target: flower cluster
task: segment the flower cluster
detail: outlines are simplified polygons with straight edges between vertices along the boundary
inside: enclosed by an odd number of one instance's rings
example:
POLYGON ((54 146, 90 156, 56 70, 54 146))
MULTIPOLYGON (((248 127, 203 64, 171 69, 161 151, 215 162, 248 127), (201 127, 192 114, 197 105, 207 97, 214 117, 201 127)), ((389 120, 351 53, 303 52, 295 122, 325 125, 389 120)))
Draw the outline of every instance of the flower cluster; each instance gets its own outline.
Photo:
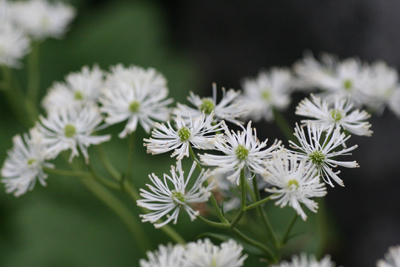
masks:
POLYGON ((341 61, 334 56, 329 54, 323 54, 320 61, 314 58, 312 54, 308 53, 305 57, 294 65, 294 71, 298 80, 298 88, 305 89, 319 89, 323 91, 317 95, 332 104, 338 101, 350 101, 357 107, 365 106, 380 115, 386 106, 395 114, 400 117, 400 85, 397 71, 393 68, 389 67, 386 63, 380 61, 370 64, 363 62, 356 58, 349 58, 341 61))
POLYGON ((68 5, 58 2, 52 3, 44 0, 14 1, 0 0, 0 65, 4 65, 8 67, 15 68, 21 67, 20 60, 29 52, 31 41, 40 41, 49 37, 58 38, 62 37, 66 31, 69 24, 75 16, 75 9, 68 5))
POLYGON ((9 156, 2 169, 3 182, 7 185, 7 192, 15 192, 15 196, 20 196, 33 187, 37 178, 43 186, 45 184, 44 180, 47 176, 42 168, 55 166, 46 162, 55 158, 63 151, 71 150, 69 161, 82 154, 87 165, 89 161, 88 146, 96 145, 111 140, 111 134, 101 135, 96 133, 108 126, 129 119, 125 129, 119 136, 123 137, 136 130, 138 122, 147 131, 154 126, 154 119, 162 121, 169 117, 169 109, 164 106, 173 100, 165 99, 168 93, 165 78, 153 69, 145 69, 135 66, 124 68, 121 64, 111 68, 111 73, 107 73, 95 65, 91 68, 85 66, 79 71, 68 74, 63 82, 55 82, 49 90, 41 103, 48 115, 39 117, 35 127, 30 133, 41 138, 35 138, 35 142, 31 141, 28 135, 25 135, 25 144, 18 134, 14 139, 14 148, 9 152, 9 156), (137 104, 137 110, 132 110, 133 105, 122 105, 126 102, 131 100, 137 104), (109 98, 113 93, 120 97, 109 98), (104 120, 103 112, 107 116, 104 120), (133 96, 132 100, 128 96, 133 96))
POLYGON ((177 266, 188 267, 207 267, 211 266, 216 267, 242 267, 247 256, 242 254, 243 247, 231 239, 226 242, 224 242, 219 246, 214 245, 208 238, 204 240, 199 240, 196 242, 189 242, 186 246, 178 245, 173 246, 170 244, 167 246, 160 245, 158 251, 147 253, 148 261, 144 260, 145 259, 140 260, 140 267, 173 267, 177 266))

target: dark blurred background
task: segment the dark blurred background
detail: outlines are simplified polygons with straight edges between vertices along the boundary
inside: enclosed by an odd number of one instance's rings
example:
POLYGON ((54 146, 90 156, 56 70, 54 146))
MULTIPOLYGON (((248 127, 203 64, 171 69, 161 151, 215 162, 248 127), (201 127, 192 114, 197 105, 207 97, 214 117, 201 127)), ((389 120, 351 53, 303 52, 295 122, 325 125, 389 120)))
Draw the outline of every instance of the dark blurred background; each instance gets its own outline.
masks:
MULTIPOLYGON (((357 56, 369 62, 382 60, 397 68, 400 63, 400 0, 292 0, 206 1, 182 0, 174 1, 72 0, 72 4, 78 9, 77 17, 63 40, 46 40, 41 48, 42 95, 54 80, 62 80, 67 73, 98 62, 103 69, 120 62, 156 68, 168 78, 172 97, 179 101, 185 101, 189 89, 203 95, 210 95, 212 81, 227 88, 240 89, 240 81, 243 77, 256 76, 260 69, 275 66, 290 66, 309 49, 317 56, 320 52, 330 52, 342 58, 357 56)), ((36 186, 34 190, 19 198, 0 192, 0 266, 137 266, 138 259, 142 257, 135 252, 140 245, 132 241, 125 227, 114 214, 95 198, 76 180, 60 177, 56 178, 49 177, 47 187, 36 186)), ((399 162, 400 140, 400 120, 386 110, 383 115, 370 120, 374 133, 372 137, 352 137, 348 143, 360 145, 352 155, 362 167, 354 170, 341 170, 346 188, 329 188, 326 200, 326 225, 324 242, 317 242, 321 248, 302 246, 308 253, 329 253, 338 265, 350 267, 373 267, 390 246, 400 244, 400 166, 399 162)), ((6 150, 12 148, 11 136, 27 131, 16 123, 6 102, 0 98, 0 160, 4 159, 6 150)), ((160 165, 159 175, 168 170, 168 156, 153 157, 146 155, 139 139, 137 146, 143 166, 137 174, 144 179, 156 160, 160 165)), ((284 139, 275 125, 262 122, 256 125, 261 138, 284 139)), ((184 220, 175 227, 190 240, 202 232, 201 224, 190 224, 184 220)), ((304 95, 296 94, 288 111, 283 113, 292 126, 301 118, 293 116, 295 107, 304 95)), ((124 143, 114 137, 113 152, 117 159, 116 165, 121 164, 117 158, 125 156, 124 143)), ((162 244, 168 240, 160 235, 156 240, 162 244)), ((312 231, 314 218, 310 215, 309 224, 312 231)), ((148 232, 152 231, 152 226, 146 225, 148 232)), ((304 239, 316 238, 309 234, 304 239)), ((279 225, 280 219, 272 218, 279 225)), ((23 71, 18 74, 23 78, 23 71)))

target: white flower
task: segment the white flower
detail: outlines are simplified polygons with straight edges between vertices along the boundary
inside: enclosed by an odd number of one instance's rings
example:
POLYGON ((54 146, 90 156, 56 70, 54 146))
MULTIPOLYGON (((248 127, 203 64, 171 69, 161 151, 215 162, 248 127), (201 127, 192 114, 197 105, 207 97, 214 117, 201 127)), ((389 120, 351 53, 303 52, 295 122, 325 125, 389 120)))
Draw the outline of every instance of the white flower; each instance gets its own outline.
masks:
POLYGON ((280 199, 274 204, 280 206, 281 208, 288 205, 294 208, 304 221, 307 217, 301 206, 303 204, 314 213, 317 213, 318 204, 309 198, 318 197, 322 197, 326 195, 325 184, 320 182, 320 178, 317 174, 314 166, 310 164, 307 165, 304 160, 299 161, 297 155, 289 153, 284 150, 281 150, 273 155, 273 159, 266 164, 268 173, 265 179, 273 188, 266 188, 265 191, 275 194, 270 198, 275 199, 280 199))
POLYGON ((13 18, 16 24, 35 40, 43 40, 48 37, 59 38, 63 36, 67 29, 68 24, 72 21, 76 13, 74 8, 59 1, 54 3, 44 0, 32 0, 28 1, 19 1, 13 4, 13 18))
POLYGON ((102 121, 102 117, 97 107, 93 106, 86 106, 80 109, 63 109, 53 112, 48 115, 48 118, 40 117, 41 124, 37 122, 37 127, 43 135, 43 143, 46 145, 49 158, 55 158, 62 151, 69 149, 71 149, 71 155, 69 159, 71 162, 73 157, 79 155, 79 150, 81 151, 87 163, 88 163, 89 157, 87 150, 88 146, 92 144, 98 144, 110 140, 111 135, 96 136, 91 135, 102 121))
POLYGON ((307 98, 301 101, 296 108, 296 112, 295 114, 316 119, 317 120, 302 120, 301 122, 305 124, 309 122, 320 125, 327 130, 331 128, 341 127, 345 130, 357 135, 371 136, 372 131, 368 129, 372 126, 365 121, 371 116, 365 111, 354 110, 350 112, 353 106, 352 102, 347 101, 344 99, 337 99, 334 103, 333 107, 319 98, 312 95, 311 100, 307 98))
POLYGON ((243 247, 231 239, 223 243, 219 246, 216 246, 208 239, 203 240, 199 240, 196 242, 192 242, 188 243, 186 251, 184 255, 184 267, 209 267, 211 266, 216 267, 238 267, 243 266, 244 262, 248 255, 242 255, 243 247))
POLYGON ((371 81, 370 85, 366 87, 368 96, 366 104, 370 109, 379 115, 383 114, 382 113, 387 105, 397 116, 400 116, 400 98, 399 100, 400 89, 398 73, 396 69, 388 66, 385 62, 379 61, 372 64, 369 70, 371 81))
POLYGON ((173 246, 170 242, 167 246, 159 245, 158 251, 152 252, 147 252, 148 261, 141 259, 139 263, 141 267, 175 267, 182 266, 183 262, 182 261, 185 250, 183 246, 178 244, 173 246))
POLYGON ((216 166, 219 168, 214 171, 225 173, 231 171, 235 171, 226 178, 239 184, 240 173, 242 169, 249 170, 247 171, 258 173, 265 160, 271 156, 271 152, 279 148, 280 142, 275 141, 269 148, 265 149, 267 141, 260 143, 256 135, 256 129, 251 129, 251 120, 242 132, 231 132, 223 122, 222 126, 225 132, 225 135, 219 136, 215 139, 215 145, 216 149, 224 153, 226 155, 216 155, 208 154, 200 155, 200 158, 203 163, 208 166, 216 166))
POLYGON ((30 41, 21 31, 17 29, 9 23, 5 22, 2 23, 0 19, 0 66, 3 65, 14 68, 20 68, 22 65, 19 60, 20 60, 29 52, 30 46, 30 41))
POLYGON ((325 132, 323 127, 309 123, 307 127, 308 134, 306 135, 303 127, 296 126, 294 134, 300 143, 300 146, 291 141, 289 141, 292 147, 302 151, 298 153, 298 157, 307 161, 308 163, 313 165, 317 169, 318 173, 323 179, 327 183, 334 188, 334 186, 330 179, 332 179, 341 186, 344 186, 343 181, 337 176, 341 171, 333 172, 332 167, 342 166, 349 168, 355 168, 360 166, 354 161, 339 161, 332 159, 337 156, 351 155, 349 152, 357 148, 357 145, 340 150, 340 146, 344 146, 344 143, 351 137, 341 133, 340 128, 333 129, 332 128, 325 132))
POLYGON ((13 136, 13 146, 12 150, 8 151, 8 156, 1 170, 1 174, 3 177, 2 181, 5 185, 7 193, 12 193, 17 197, 33 189, 37 180, 44 186, 46 185, 45 179, 48 177, 43 171, 42 167, 53 168, 55 165, 45 162, 45 151, 39 134, 35 128, 29 130, 29 134, 24 134, 23 138, 19 135, 13 136))
POLYGON ((397 70, 388 66, 385 62, 379 61, 372 64, 369 69, 371 78, 371 83, 369 87, 367 87, 368 99, 369 100, 366 104, 368 107, 374 110, 379 114, 381 114, 388 103, 394 92, 398 88, 399 84, 399 80, 397 70))
POLYGON ((400 118, 400 86, 395 89, 392 95, 388 101, 388 106, 391 111, 399 118, 400 118))
POLYGON ((314 255, 310 255, 309 257, 304 253, 303 252, 300 256, 294 255, 292 258, 292 262, 288 262, 284 261, 278 265, 274 265, 273 267, 335 267, 336 263, 332 262, 329 255, 326 255, 322 260, 318 261, 314 255))
POLYGON ((400 246, 395 246, 397 247, 390 247, 388 253, 385 254, 385 259, 382 259, 377 262, 377 267, 400 267, 400 246))
POLYGON ((111 73, 107 78, 107 88, 103 90, 99 100, 103 106, 101 110, 107 114, 106 123, 110 125, 126 120, 128 120, 127 124, 124 129, 119 135, 120 138, 124 138, 129 134, 136 131, 138 121, 147 133, 148 133, 154 125, 154 120, 161 121, 166 121, 169 117, 169 110, 166 106, 171 103, 173 99, 165 99, 168 95, 168 91, 165 78, 160 74, 151 68, 146 70, 140 67, 132 66, 126 69, 121 65, 117 65, 111 69, 111 73))
POLYGON ((320 61, 316 60, 313 55, 309 50, 304 53, 304 58, 300 60, 294 64, 293 69, 298 78, 296 81, 296 88, 301 90, 314 89, 320 89, 325 87, 325 82, 331 80, 334 76, 338 62, 338 59, 334 56, 327 53, 323 53, 320 58, 320 61))
POLYGON ((321 64, 311 56, 306 56, 302 62, 295 64, 295 72, 300 76, 300 80, 304 83, 299 85, 322 89, 324 92, 319 94, 323 99, 333 104, 336 99, 348 99, 355 103, 357 107, 367 102, 367 92, 366 88, 371 85, 371 78, 369 74, 369 68, 366 64, 362 64, 360 60, 356 58, 349 58, 342 61, 339 61, 334 57, 325 53, 324 58, 324 62, 321 64))
POLYGON ((173 221, 174 225, 177 221, 180 209, 183 208, 188 214, 191 220, 193 220, 199 215, 199 211, 194 211, 190 205, 192 203, 199 203, 208 201, 210 193, 214 185, 211 183, 206 187, 201 186, 207 179, 209 174, 203 170, 201 172, 195 181, 191 189, 187 191, 186 188, 196 166, 196 162, 194 162, 186 179, 180 161, 177 162, 177 167, 171 165, 171 176, 164 174, 163 181, 161 180, 153 173, 149 177, 153 185, 147 184, 151 192, 141 189, 141 196, 144 198, 137 201, 137 205, 145 208, 153 212, 146 214, 141 214, 143 223, 148 221, 155 224, 154 225, 157 229, 173 221), (156 224, 156 222, 166 215, 167 218, 164 222, 156 224))
POLYGON ((69 108, 80 108, 85 105, 96 105, 101 89, 104 87, 103 72, 97 65, 94 65, 91 71, 88 66, 84 66, 81 71, 68 74, 65 78, 66 83, 54 83, 52 87, 42 101, 42 105, 49 114, 53 110, 69 108))
POLYGON ((197 95, 190 91, 190 95, 188 98, 189 102, 194 105, 196 109, 190 107, 179 103, 177 104, 177 108, 173 110, 174 114, 183 118, 188 125, 190 120, 202 115, 204 113, 208 115, 214 112, 214 118, 219 121, 223 120, 232 122, 238 124, 242 123, 236 118, 244 114, 245 111, 244 106, 237 102, 237 98, 240 94, 240 92, 236 92, 230 88, 227 93, 223 87, 222 89, 223 93, 222 98, 217 105, 217 90, 216 85, 217 84, 213 83, 213 98, 205 97, 201 98, 197 95))
POLYGON ((176 131, 171 125, 168 120, 167 125, 156 123, 155 128, 152 133, 152 138, 143 140, 148 143, 143 144, 147 147, 147 153, 158 154, 167 152, 174 150, 171 157, 177 156, 177 160, 181 160, 184 156, 189 157, 189 149, 190 145, 198 149, 214 149, 215 132, 220 130, 220 123, 212 126, 211 124, 213 120, 213 113, 207 116, 204 114, 194 120, 189 121, 190 125, 186 125, 184 120, 180 117, 175 118, 174 120, 176 124, 176 131))
POLYGON ((289 69, 282 68, 273 68, 268 72, 264 71, 260 72, 257 78, 253 79, 246 79, 242 82, 243 94, 240 99, 242 104, 247 110, 245 117, 251 118, 255 121, 259 121, 263 118, 267 121, 272 121, 274 117, 273 114, 273 109, 284 110, 289 106, 291 100, 290 97, 290 90, 292 86, 292 75, 289 69))

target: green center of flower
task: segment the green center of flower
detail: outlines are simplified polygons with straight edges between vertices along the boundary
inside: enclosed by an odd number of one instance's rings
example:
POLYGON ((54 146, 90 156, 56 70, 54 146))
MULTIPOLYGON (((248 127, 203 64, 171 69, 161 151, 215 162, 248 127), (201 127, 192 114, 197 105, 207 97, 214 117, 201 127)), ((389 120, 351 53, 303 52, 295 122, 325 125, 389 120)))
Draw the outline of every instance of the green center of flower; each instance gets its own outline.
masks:
POLYGON ((330 113, 332 117, 335 122, 339 122, 342 118, 343 117, 341 111, 337 109, 333 109, 335 110, 331 110, 330 113))
POLYGON ((314 151, 308 155, 312 162, 316 165, 322 165, 322 164, 325 160, 325 156, 321 151, 317 150, 315 151, 314 151))
POLYGON ((64 132, 65 136, 69 138, 73 137, 76 133, 76 127, 70 124, 67 124, 64 128, 64 132))
POLYGON ((139 112, 138 111, 140 107, 140 103, 137 101, 135 100, 131 102, 129 106, 130 111, 133 113, 139 112))
POLYGON ((348 90, 352 89, 353 85, 353 84, 352 80, 348 79, 346 79, 343 83, 343 87, 347 90, 348 90))
POLYGON ((264 90, 263 90, 261 95, 263 99, 269 101, 271 97, 271 93, 270 90, 266 89, 264 90))
POLYGON ((178 135, 182 142, 183 141, 188 141, 191 136, 191 130, 186 127, 182 127, 182 128, 178 130, 178 135))
POLYGON ((171 191, 172 195, 172 201, 173 199, 174 203, 179 204, 185 203, 185 197, 183 193, 175 191, 176 190, 173 190, 171 191))
POLYGON ((238 159, 243 161, 243 160, 247 159, 249 152, 249 151, 246 147, 242 145, 238 145, 235 151, 235 153, 238 159))
POLYGON ((75 91, 74 95, 74 99, 77 100, 83 100, 83 95, 81 91, 75 91))
POLYGON ((293 185, 297 188, 295 189, 299 188, 299 184, 297 180, 293 179, 292 179, 288 181, 287 185, 289 188, 293 185))
POLYGON ((34 159, 29 159, 27 163, 30 167, 32 165, 37 161, 34 159))
POLYGON ((215 107, 213 100, 209 98, 202 98, 202 102, 200 106, 199 105, 199 109, 205 113, 206 114, 211 114, 215 107))

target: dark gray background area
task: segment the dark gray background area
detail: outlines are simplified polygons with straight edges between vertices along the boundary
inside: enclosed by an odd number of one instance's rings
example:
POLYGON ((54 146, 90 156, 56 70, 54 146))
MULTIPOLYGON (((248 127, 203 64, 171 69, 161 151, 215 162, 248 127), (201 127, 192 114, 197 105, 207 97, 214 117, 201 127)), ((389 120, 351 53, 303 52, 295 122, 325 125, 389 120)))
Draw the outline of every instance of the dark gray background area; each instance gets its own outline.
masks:
MULTIPOLYGON (((364 1, 346 0, 317 1, 313 0, 245 1, 204 1, 183 0, 162 2, 168 11, 175 43, 181 48, 191 53, 200 66, 203 75, 199 87, 210 88, 211 82, 216 82, 222 87, 240 89, 240 79, 246 76, 255 76, 260 69, 275 66, 290 66, 301 57, 305 50, 311 50, 316 56, 321 52, 330 52, 342 58, 357 56, 366 61, 384 60, 391 66, 398 67, 400 63, 400 0, 368 0, 364 1)), ((400 245, 400 156, 400 120, 386 110, 382 116, 371 118, 373 137, 352 137, 348 143, 360 145, 353 154, 353 158, 357 160, 361 167, 355 170, 342 170, 342 175, 346 188, 328 188, 327 202, 329 214, 340 234, 338 245, 329 247, 327 251, 339 265, 358 267, 376 266, 376 261, 383 257, 389 246, 400 245)), ((260 132, 271 137, 279 135, 275 126, 264 123, 259 123, 260 132)), ((297 95, 290 108, 285 114, 293 126, 300 119, 293 116, 294 107, 303 96, 297 95)))

